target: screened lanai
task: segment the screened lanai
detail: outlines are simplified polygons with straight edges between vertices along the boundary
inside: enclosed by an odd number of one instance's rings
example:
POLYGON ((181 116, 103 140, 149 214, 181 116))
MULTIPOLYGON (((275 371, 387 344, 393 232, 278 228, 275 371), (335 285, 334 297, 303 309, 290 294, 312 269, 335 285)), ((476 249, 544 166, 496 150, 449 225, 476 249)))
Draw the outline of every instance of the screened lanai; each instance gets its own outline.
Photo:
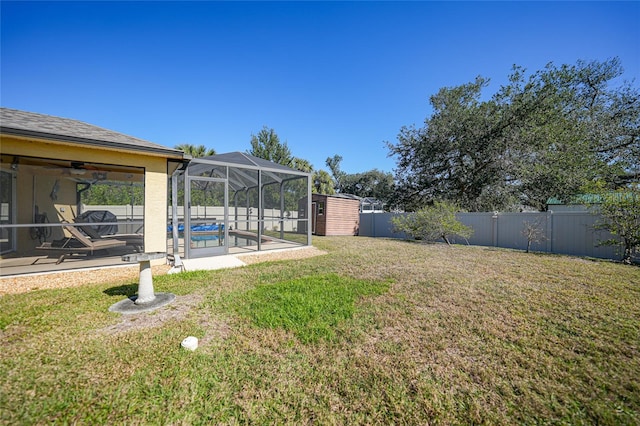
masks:
POLYGON ((194 158, 185 169, 173 175, 171 179, 170 209, 168 224, 169 252, 187 259, 227 254, 288 248, 311 245, 311 232, 308 215, 311 207, 311 183, 310 174, 240 152, 234 152, 201 158, 194 158))
POLYGON ((139 251, 164 253, 167 249, 167 179, 185 160, 183 152, 77 120, 0 107, 0 276, 5 277, 24 274, 57 272, 74 269, 124 265, 121 256, 139 251))

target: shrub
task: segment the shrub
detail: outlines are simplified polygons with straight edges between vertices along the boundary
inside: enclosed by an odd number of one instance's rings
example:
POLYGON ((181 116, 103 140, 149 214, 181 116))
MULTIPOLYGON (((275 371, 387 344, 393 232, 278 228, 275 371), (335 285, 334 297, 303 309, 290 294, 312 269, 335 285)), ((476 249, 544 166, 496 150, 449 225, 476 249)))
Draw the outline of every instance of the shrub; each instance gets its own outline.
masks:
POLYGON ((599 212, 602 216, 602 222, 596 227, 600 229, 605 229, 618 238, 615 238, 599 242, 600 245, 623 245, 623 254, 622 258, 623 262, 628 264, 632 263, 632 256, 637 252, 640 247, 640 184, 634 184, 627 188, 619 189, 618 191, 600 194, 602 201, 599 207, 599 212))
POLYGON ((463 224, 455 218, 455 214, 458 210, 456 205, 446 202, 435 202, 433 206, 427 207, 409 214, 392 218, 392 224, 395 232, 403 232, 411 237, 425 241, 435 241, 442 238, 449 246, 451 236, 459 236, 465 238, 469 238, 473 233, 473 229, 463 224))

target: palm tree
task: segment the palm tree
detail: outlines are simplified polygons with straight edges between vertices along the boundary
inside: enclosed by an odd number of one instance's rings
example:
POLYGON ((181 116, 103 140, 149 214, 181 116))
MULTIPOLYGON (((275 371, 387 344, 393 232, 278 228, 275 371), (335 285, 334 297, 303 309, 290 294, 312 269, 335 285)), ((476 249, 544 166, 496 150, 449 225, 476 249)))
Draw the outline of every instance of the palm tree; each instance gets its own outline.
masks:
POLYGON ((331 195, 335 194, 333 180, 328 172, 324 170, 318 170, 313 172, 312 188, 312 192, 315 193, 327 195, 331 195))
POLYGON ((313 167, 309 161, 308 160, 297 157, 293 157, 291 167, 295 168, 297 170, 304 172, 310 173, 313 171, 313 167))
POLYGON ((179 144, 174 148, 182 151, 186 154, 190 155, 193 158, 198 158, 210 156, 217 154, 213 148, 207 148, 203 145, 196 146, 191 144, 179 144))

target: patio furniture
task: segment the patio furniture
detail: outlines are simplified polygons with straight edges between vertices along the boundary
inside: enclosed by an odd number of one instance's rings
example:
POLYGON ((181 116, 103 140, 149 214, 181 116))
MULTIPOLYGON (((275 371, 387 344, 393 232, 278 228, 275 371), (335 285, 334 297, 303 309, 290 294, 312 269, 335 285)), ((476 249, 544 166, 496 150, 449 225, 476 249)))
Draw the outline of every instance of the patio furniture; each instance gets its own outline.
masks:
POLYGON ((93 240, 86 236, 72 225, 65 221, 62 227, 70 233, 73 237, 65 237, 64 239, 51 242, 45 242, 35 249, 50 252, 61 253, 56 264, 60 264, 67 258, 76 254, 87 254, 92 255, 97 251, 126 246, 126 241, 118 239, 103 239, 93 240))
POLYGON ((144 238, 143 234, 118 234, 102 235, 98 232, 90 225, 76 225, 80 230, 90 237, 92 241, 101 241, 118 240, 125 241, 126 245, 131 246, 138 252, 142 252, 144 244, 144 238))

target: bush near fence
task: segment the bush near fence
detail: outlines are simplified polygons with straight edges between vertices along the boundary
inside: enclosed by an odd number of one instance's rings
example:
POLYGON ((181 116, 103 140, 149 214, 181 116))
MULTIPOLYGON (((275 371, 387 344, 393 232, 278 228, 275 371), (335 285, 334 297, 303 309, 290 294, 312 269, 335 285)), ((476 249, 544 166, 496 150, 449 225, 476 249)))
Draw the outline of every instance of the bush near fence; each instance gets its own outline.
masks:
MULTIPOLYGON (((459 238, 454 239, 455 243, 516 249, 523 250, 527 249, 527 238, 523 233, 526 223, 534 224, 541 229, 543 237, 540 241, 532 243, 530 250, 533 251, 618 260, 622 257, 618 246, 598 246, 598 242, 613 237, 609 232, 595 229, 595 225, 602 219, 599 215, 588 212, 550 212, 520 213, 459 213, 455 216, 464 224, 471 227, 474 231, 473 236, 466 240, 459 238)), ((405 213, 360 214, 360 236, 396 238, 406 238, 405 234, 393 232, 391 218, 405 213)))

